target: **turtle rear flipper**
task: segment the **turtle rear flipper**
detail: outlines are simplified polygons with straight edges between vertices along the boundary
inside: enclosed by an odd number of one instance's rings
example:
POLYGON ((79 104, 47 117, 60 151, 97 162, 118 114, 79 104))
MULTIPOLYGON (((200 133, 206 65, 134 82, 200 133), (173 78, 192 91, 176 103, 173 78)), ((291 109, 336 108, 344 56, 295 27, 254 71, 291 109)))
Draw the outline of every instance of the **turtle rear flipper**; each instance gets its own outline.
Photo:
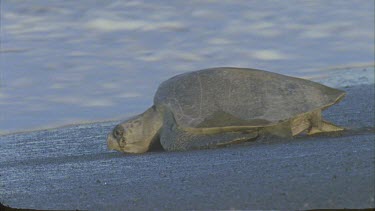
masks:
POLYGON ((311 135, 319 133, 328 132, 332 132, 341 131, 345 129, 334 125, 334 124, 324 120, 322 117, 322 111, 319 109, 315 111, 310 113, 310 119, 311 125, 308 131, 307 132, 308 135, 311 135))
POLYGON ((324 132, 332 132, 343 131, 344 129, 344 128, 337 126, 329 122, 323 120, 321 123, 320 127, 314 127, 314 126, 308 131, 308 135, 311 135, 324 132))
POLYGON ((202 149, 222 147, 227 145, 240 143, 248 141, 254 140, 258 137, 258 133, 256 129, 248 129, 245 131, 241 131, 227 132, 219 130, 213 129, 208 132, 209 128, 205 128, 201 130, 186 130, 178 125, 177 126, 173 113, 169 109, 165 108, 162 111, 164 115, 163 122, 163 127, 160 134, 160 142, 164 149, 168 151, 182 151, 194 149, 202 149))

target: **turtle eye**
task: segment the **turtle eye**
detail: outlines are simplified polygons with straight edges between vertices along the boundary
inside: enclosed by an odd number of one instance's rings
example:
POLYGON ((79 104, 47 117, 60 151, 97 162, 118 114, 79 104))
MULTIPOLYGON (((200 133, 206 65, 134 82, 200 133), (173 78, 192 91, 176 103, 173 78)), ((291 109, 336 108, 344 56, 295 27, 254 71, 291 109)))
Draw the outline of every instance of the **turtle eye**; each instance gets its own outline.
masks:
POLYGON ((114 129, 113 131, 113 135, 116 139, 120 139, 123 135, 124 133, 124 129, 121 125, 117 125, 114 129))

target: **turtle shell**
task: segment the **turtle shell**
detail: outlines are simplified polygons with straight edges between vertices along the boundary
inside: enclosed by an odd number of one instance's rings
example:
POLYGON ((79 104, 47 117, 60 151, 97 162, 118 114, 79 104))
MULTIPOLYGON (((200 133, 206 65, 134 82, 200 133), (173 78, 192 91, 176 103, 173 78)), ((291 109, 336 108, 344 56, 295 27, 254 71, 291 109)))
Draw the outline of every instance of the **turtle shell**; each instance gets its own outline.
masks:
POLYGON ((160 85, 154 97, 154 105, 158 106, 163 105, 172 111, 179 126, 186 127, 200 128, 215 127, 240 126, 264 126, 271 125, 288 120, 300 114, 306 113, 318 109, 324 109, 336 103, 345 96, 345 92, 303 79, 286 76, 261 70, 241 68, 226 68, 215 68, 196 71, 178 75, 167 80, 160 85))

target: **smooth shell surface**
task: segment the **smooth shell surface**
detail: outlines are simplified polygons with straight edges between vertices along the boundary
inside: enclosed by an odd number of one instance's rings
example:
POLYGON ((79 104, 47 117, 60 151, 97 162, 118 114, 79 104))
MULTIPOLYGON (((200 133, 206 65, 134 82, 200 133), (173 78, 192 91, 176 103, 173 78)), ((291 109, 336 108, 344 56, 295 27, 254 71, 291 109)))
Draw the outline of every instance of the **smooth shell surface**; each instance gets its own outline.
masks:
POLYGON ((240 68, 214 68, 182 74, 175 76, 164 82, 159 87, 154 98, 154 104, 157 106, 163 105, 172 111, 179 126, 196 128, 205 127, 250 126, 263 126, 273 124, 290 119, 300 114, 312 111, 316 109, 327 107, 339 101, 345 94, 343 91, 335 89, 310 81, 260 70, 240 68))

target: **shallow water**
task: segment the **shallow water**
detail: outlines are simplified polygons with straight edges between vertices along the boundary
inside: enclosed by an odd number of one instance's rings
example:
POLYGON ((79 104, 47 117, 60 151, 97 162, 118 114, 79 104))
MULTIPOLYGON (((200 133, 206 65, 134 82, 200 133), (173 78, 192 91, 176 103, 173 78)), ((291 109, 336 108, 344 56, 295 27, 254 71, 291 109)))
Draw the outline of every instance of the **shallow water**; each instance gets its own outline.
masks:
POLYGON ((0 84, 0 133, 41 128, 49 128, 61 125, 108 119, 121 119, 143 111, 152 104, 152 97, 159 83, 178 73, 217 66, 230 66, 258 68, 289 75, 313 79, 334 86, 372 83, 374 79, 373 75, 374 53, 374 5, 372 1, 266 1, 221 1, 217 2, 205 1, 119 1, 48 1, 44 0, 22 1, 3 0, 1 9, 0 84), (345 73, 333 69, 338 66, 340 70, 344 67, 356 67, 345 73))

